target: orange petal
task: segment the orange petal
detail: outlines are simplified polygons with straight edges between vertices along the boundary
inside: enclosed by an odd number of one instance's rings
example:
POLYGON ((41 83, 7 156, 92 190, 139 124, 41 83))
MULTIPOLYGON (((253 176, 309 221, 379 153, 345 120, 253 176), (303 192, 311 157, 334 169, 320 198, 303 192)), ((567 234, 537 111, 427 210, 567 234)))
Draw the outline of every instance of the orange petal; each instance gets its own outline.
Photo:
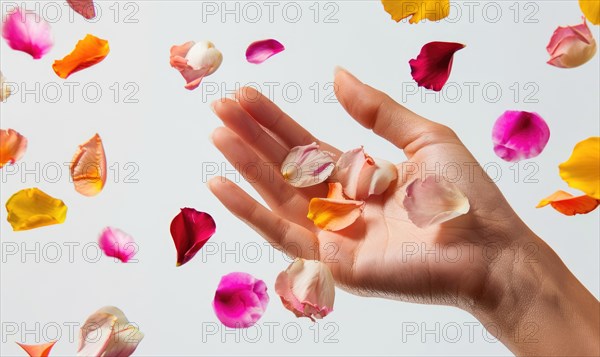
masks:
POLYGON ((100 135, 96 134, 89 140, 80 146, 73 158, 70 167, 71 174, 75 187, 76 191, 85 196, 94 196, 101 192, 106 182, 107 166, 105 154, 100 135))
POLYGON ((12 164, 21 158, 25 152, 27 147, 27 139, 19 133, 12 129, 0 129, 0 168, 7 164, 12 164))
POLYGON ((78 42, 74 50, 68 55, 61 60, 56 60, 53 65, 53 69, 58 76, 64 79, 68 78, 73 73, 77 72, 101 62, 108 54, 110 49, 109 46, 108 41, 101 39, 90 34, 78 42))
POLYGON ((14 231, 22 231, 50 225, 63 223, 66 220, 67 208, 63 201, 52 197, 37 188, 30 188, 21 190, 11 196, 6 203, 6 209, 8 213, 7 220, 11 225, 14 231))
POLYGON ((354 223, 362 213, 365 205, 363 201, 348 200, 341 197, 342 187, 340 183, 330 183, 328 198, 312 198, 309 205, 309 211, 307 217, 313 221, 316 226, 322 229, 332 231, 337 231, 347 227, 354 223))
POLYGON ((586 195, 578 196, 574 196, 562 190, 559 190, 540 201, 536 208, 540 208, 548 205, 549 204, 556 210, 562 214, 570 216, 578 214, 586 214, 596 209, 600 203, 600 201, 592 197, 586 195))
POLYGON ((53 342, 43 344, 35 345, 30 345, 22 344, 18 342, 16 343, 31 357, 48 357, 51 349, 57 341, 53 341, 53 342))

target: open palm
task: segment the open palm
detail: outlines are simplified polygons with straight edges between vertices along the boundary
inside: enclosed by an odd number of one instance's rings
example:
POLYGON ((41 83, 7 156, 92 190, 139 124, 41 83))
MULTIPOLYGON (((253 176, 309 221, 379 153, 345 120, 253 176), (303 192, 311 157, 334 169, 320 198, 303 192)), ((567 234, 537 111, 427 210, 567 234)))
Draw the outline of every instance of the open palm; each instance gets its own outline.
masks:
POLYGON ((251 88, 243 88, 236 94, 236 100, 227 99, 213 103, 214 111, 226 125, 214 131, 212 138, 216 146, 253 186, 272 209, 267 209, 233 183, 221 177, 211 179, 209 188, 231 212, 248 224, 276 247, 293 256, 320 260, 328 264, 339 286, 359 295, 380 296, 417 302, 457 305, 469 302, 494 290, 486 279, 502 248, 518 237, 505 237, 504 230, 526 234, 527 229, 452 130, 412 113, 386 95, 362 83, 345 70, 336 72, 335 85, 338 101, 354 119, 403 150, 410 161, 398 164, 399 180, 382 195, 369 197, 362 218, 348 228, 335 232, 321 231, 306 217, 310 198, 327 196, 326 183, 309 188, 297 189, 288 184, 279 173, 279 166, 291 148, 315 142, 338 158, 341 153, 338 149, 318 140, 266 98, 251 88), (403 206, 406 184, 417 178, 425 179, 424 170, 447 166, 462 169, 452 177, 471 202, 470 213, 445 223, 424 229, 416 227, 408 218, 403 206))

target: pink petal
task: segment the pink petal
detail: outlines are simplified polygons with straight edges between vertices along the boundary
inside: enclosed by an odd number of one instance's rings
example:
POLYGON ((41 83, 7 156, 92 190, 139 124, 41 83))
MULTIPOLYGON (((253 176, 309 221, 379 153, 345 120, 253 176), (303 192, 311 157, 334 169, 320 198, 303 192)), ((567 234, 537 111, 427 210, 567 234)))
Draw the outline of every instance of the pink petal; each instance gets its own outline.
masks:
POLYGON ((276 40, 272 39, 267 39, 265 40, 257 41, 250 44, 246 51, 246 57, 248 62, 256 64, 259 64, 276 54, 282 52, 285 48, 281 43, 276 40))
POLYGON ((6 16, 2 29, 3 35, 9 45, 12 49, 25 52, 29 54, 35 59, 39 59, 49 52, 53 45, 53 41, 51 33, 50 25, 36 13, 32 11, 22 11, 18 8, 6 16))
POLYGON ((559 27, 555 30, 547 47, 547 50, 551 57, 547 63, 560 68, 573 68, 581 65, 587 62, 593 57, 597 50, 596 42, 584 18, 583 23, 575 26, 559 27))
POLYGON ((449 78, 452 67, 454 53, 466 46, 460 43, 442 42, 430 42, 423 46, 420 53, 417 58, 409 61, 412 76, 419 86, 436 91, 440 91, 449 78))
POLYGON ((548 141, 550 136, 550 129, 542 117, 535 113, 520 111, 506 111, 503 115, 498 118, 494 124, 492 136, 495 153, 501 158, 506 161, 513 162, 538 156, 542 152, 548 141))
POLYGON ((266 284, 261 280, 255 278, 249 274, 241 272, 233 272, 222 277, 214 297, 213 306, 215 312, 219 320, 226 326, 232 328, 246 328, 252 326, 261 318, 265 311, 269 301, 266 284))
POLYGON ((285 180, 294 187, 309 187, 324 182, 331 174, 335 167, 333 158, 327 153, 320 150, 318 144, 313 143, 308 145, 294 147, 286 157, 281 165, 281 173, 285 180))
POLYGON ((440 224, 459 216, 465 214, 469 211, 470 207, 467 197, 459 190, 458 186, 443 179, 436 183, 436 178, 432 176, 428 176, 424 181, 417 179, 412 182, 407 186, 406 193, 403 203, 409 218, 415 225, 421 228, 425 228, 431 225, 440 224))
POLYGON ((189 90, 197 89, 204 77, 214 73, 218 68, 222 61, 222 54, 216 49, 212 43, 208 41, 204 41, 196 43, 192 40, 181 45, 172 46, 170 52, 170 63, 172 67, 180 71, 186 82, 185 88, 189 90))
POLYGON ((102 356, 108 347, 111 341, 113 327, 117 322, 117 316, 104 312, 98 311, 88 317, 88 318, 80 329, 79 348, 78 346, 77 356, 85 357, 92 356, 102 356))
POLYGON ((94 5, 93 0, 67 0, 68 3, 73 10, 87 19, 93 19, 96 15, 95 9, 94 5))
POLYGON ((216 229, 216 225, 214 220, 208 213, 196 211, 194 208, 182 208, 181 211, 171 222, 170 231, 176 247, 177 253, 177 266, 181 266, 191 260, 195 255, 215 233, 216 229))
POLYGON ((118 259, 125 263, 127 263, 135 254, 137 250, 137 247, 132 237, 124 232, 118 229, 110 227, 106 227, 102 232, 99 238, 99 246, 108 257, 113 257, 118 259))

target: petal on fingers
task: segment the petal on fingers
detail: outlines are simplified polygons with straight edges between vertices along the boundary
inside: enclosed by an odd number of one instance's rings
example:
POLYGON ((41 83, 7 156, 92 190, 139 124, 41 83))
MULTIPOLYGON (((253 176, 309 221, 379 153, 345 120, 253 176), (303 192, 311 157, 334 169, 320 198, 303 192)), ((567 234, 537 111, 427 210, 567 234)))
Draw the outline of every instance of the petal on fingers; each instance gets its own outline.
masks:
POLYGON ((295 147, 289 153, 281 165, 281 172, 284 179, 290 184, 295 187, 307 187, 316 185, 325 181, 332 173, 335 167, 334 159, 327 153, 320 150, 318 143, 313 143, 308 145, 295 147))
POLYGON ((322 229, 330 231, 337 231, 346 228, 355 222, 361 215, 365 205, 363 201, 348 200, 340 197, 341 192, 341 183, 330 183, 328 198, 313 198, 310 202, 307 217, 313 221, 316 226, 322 229))

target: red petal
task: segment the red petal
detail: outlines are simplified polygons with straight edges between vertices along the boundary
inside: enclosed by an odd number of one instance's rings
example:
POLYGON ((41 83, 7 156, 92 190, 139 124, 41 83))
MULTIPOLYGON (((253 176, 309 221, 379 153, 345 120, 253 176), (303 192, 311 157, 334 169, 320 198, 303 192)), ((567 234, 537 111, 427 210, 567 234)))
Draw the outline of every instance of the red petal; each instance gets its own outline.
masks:
POLYGON ((67 0, 68 3, 73 10, 87 19, 93 19, 96 15, 95 9, 94 5, 93 0, 67 0))
POLYGON ((412 76, 419 86, 436 91, 440 91, 449 78, 452 66, 454 53, 466 46, 460 43, 442 42, 430 42, 422 47, 421 51, 417 58, 409 61, 412 76))
POLYGON ((199 212, 192 208, 182 208, 180 213, 171 221, 170 231, 177 250, 177 266, 181 266, 191 260, 195 255, 214 234, 216 229, 216 225, 212 217, 208 214, 204 212, 199 212))

